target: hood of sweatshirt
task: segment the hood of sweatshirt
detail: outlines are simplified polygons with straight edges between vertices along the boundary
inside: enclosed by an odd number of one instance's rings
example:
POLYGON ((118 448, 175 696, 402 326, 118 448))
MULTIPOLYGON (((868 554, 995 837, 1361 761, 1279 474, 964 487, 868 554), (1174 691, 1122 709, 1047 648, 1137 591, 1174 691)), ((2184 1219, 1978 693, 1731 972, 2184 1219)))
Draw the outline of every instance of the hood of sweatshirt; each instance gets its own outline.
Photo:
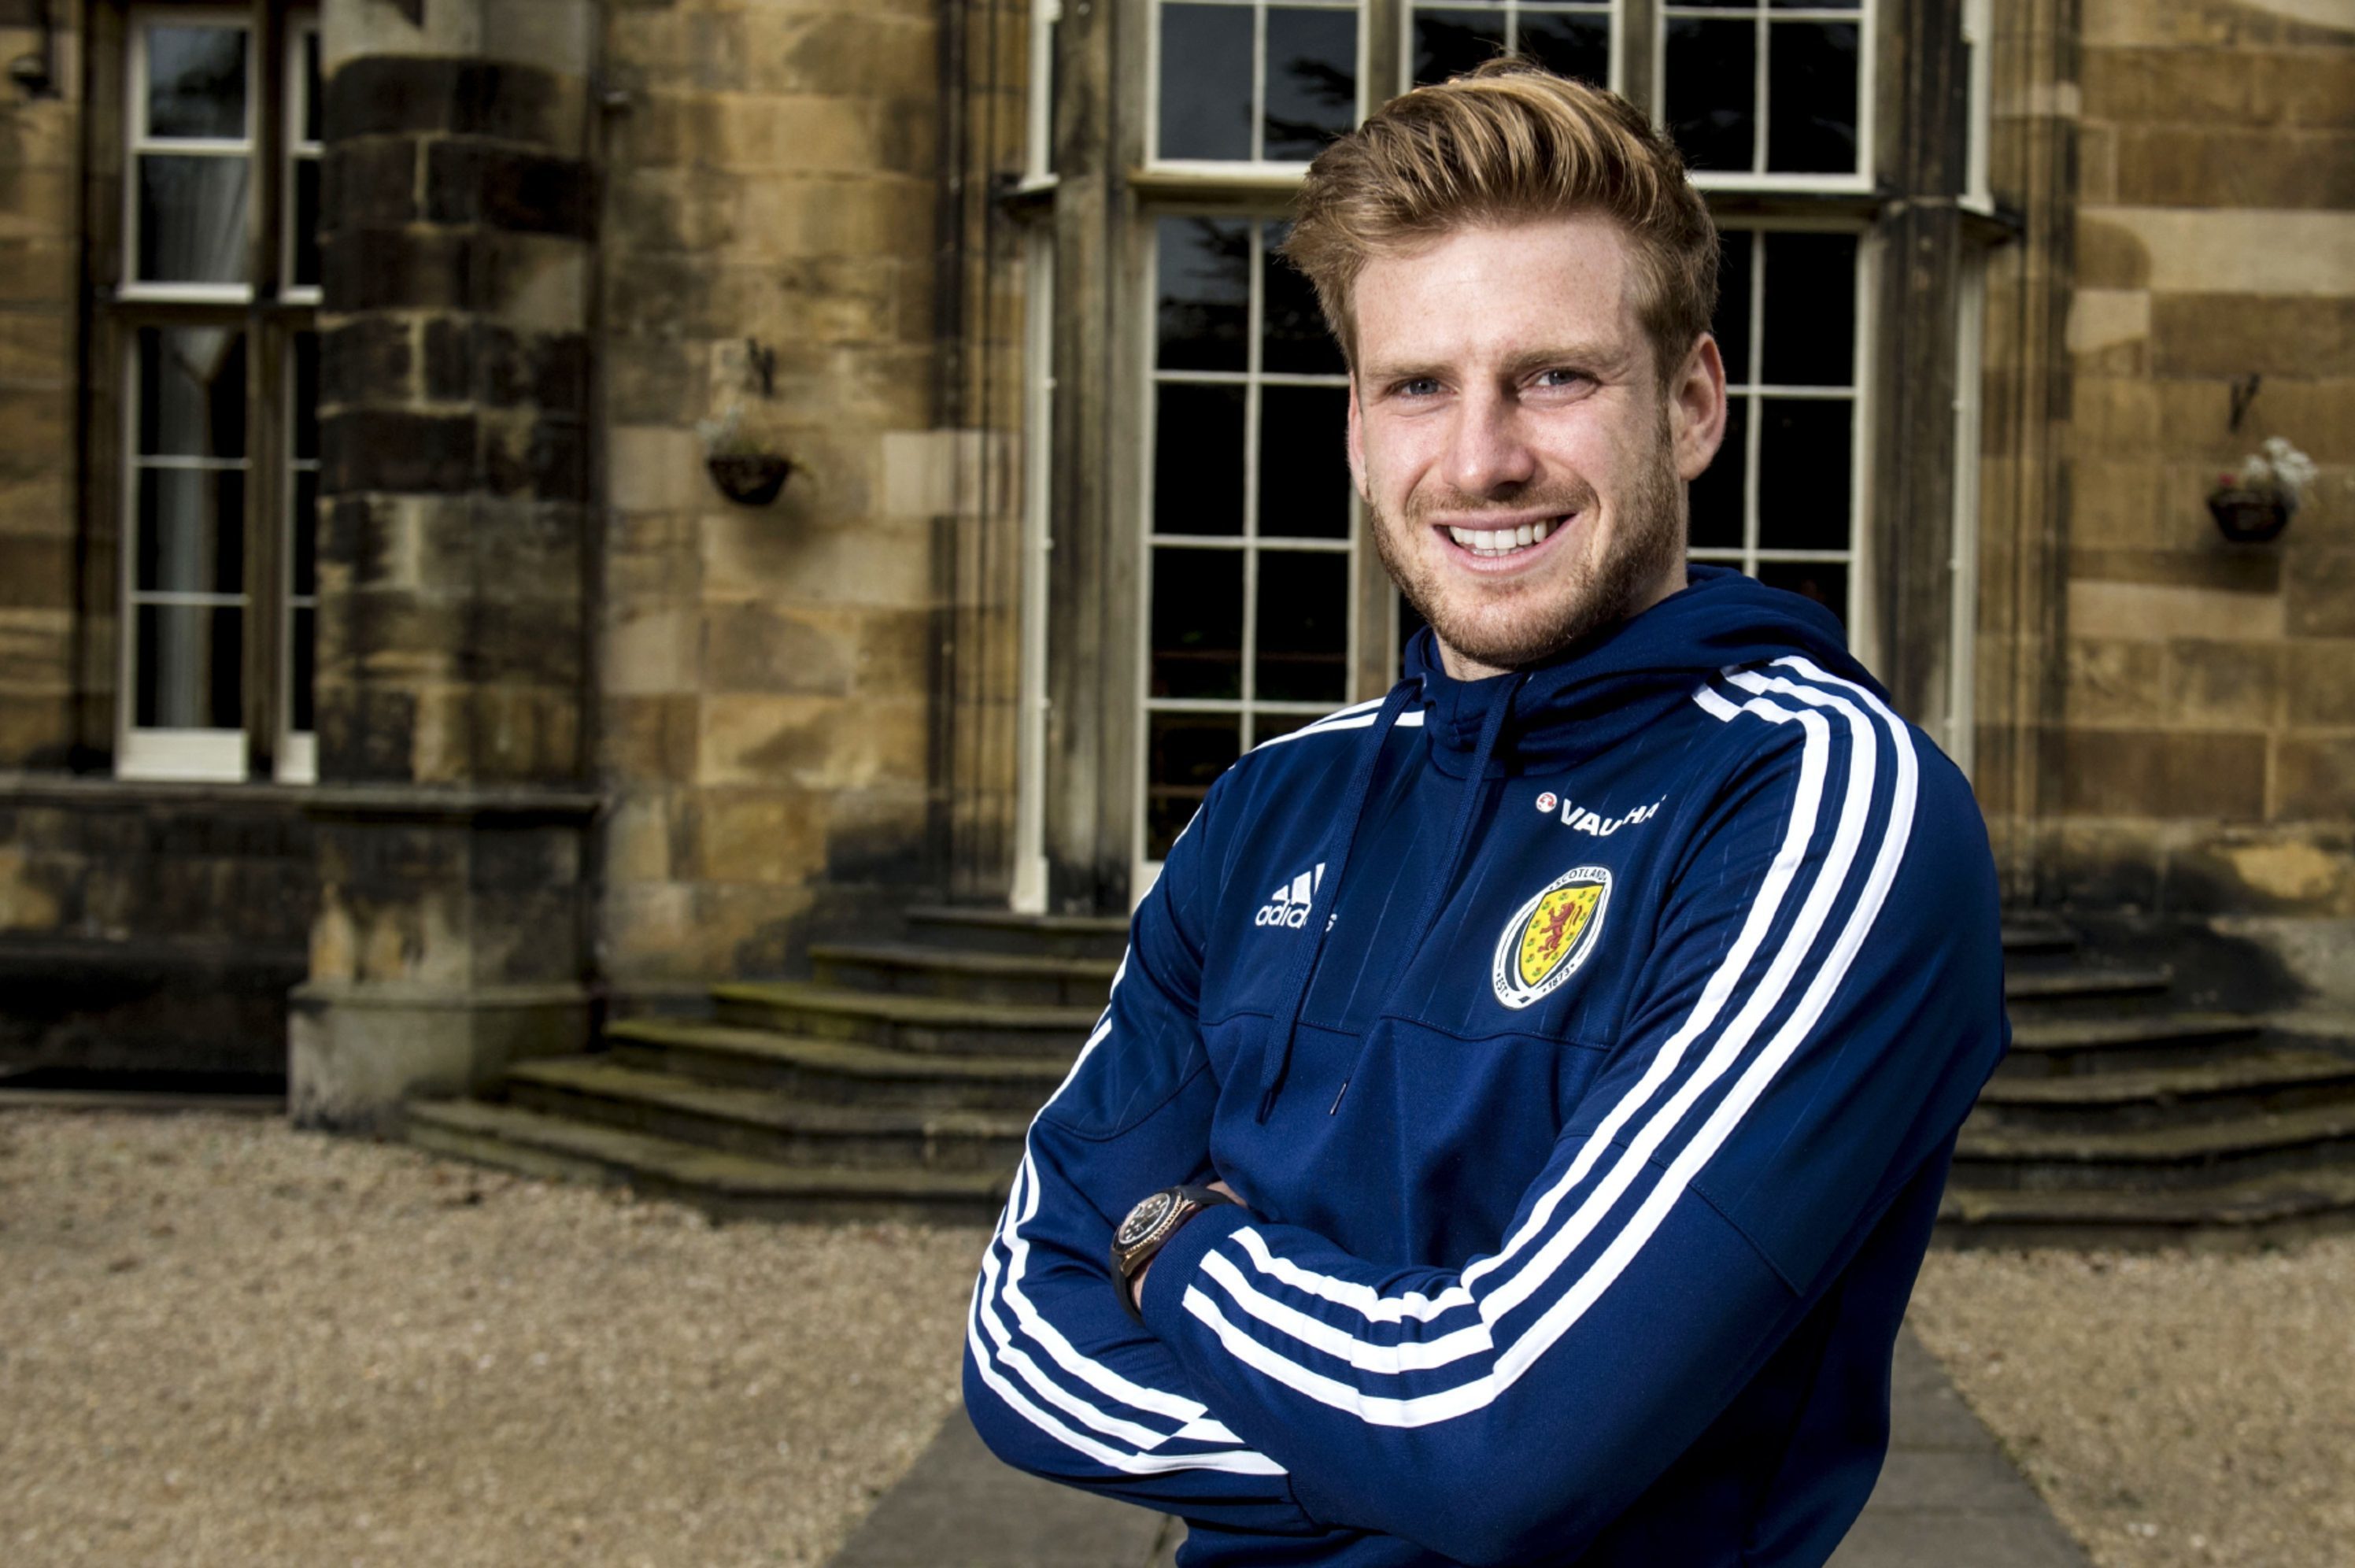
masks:
POLYGON ((1426 626, 1411 639, 1404 656, 1406 677, 1418 680, 1433 763, 1458 777, 1469 770, 1496 704, 1510 699, 1487 773, 1569 765, 1625 741, 1674 709, 1711 672, 1796 653, 1804 654, 1827 670, 1886 695, 1849 652, 1839 622, 1826 607, 1795 593, 1765 586, 1730 568, 1692 564, 1686 587, 1637 615, 1594 634, 1529 668, 1476 680, 1455 680, 1444 670, 1433 632, 1426 626))

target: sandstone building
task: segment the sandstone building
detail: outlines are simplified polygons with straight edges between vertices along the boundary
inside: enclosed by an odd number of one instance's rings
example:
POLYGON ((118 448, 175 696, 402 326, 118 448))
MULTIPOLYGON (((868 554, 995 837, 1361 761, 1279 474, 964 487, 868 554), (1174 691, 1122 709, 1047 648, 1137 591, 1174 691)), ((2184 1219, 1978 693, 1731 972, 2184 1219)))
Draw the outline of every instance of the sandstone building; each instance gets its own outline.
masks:
POLYGON ((1674 130, 1722 223, 1735 435, 1695 494, 1694 551, 1826 600, 1909 710, 1974 776, 2013 901, 2154 933, 2258 942, 2279 989, 2355 992, 2355 28, 2343 0, 939 0, 0 1, 0 818, 1 1061, 273 1070, 293 1051, 302 1115, 364 1122, 407 1091, 474 1083, 513 1056, 576 1047, 603 1017, 680 1006, 715 978, 794 972, 814 935, 879 929, 911 901, 1121 912, 1216 773, 1247 746, 1386 687, 1403 628, 1351 497, 1338 440, 1346 379, 1301 283, 1271 255, 1305 160, 1384 96, 1510 46, 1622 90, 1674 130), (2206 505, 2220 474, 2278 434, 2320 467, 2278 539, 2228 543, 2206 505), (726 456, 789 460, 782 490, 743 496, 762 476, 726 456))

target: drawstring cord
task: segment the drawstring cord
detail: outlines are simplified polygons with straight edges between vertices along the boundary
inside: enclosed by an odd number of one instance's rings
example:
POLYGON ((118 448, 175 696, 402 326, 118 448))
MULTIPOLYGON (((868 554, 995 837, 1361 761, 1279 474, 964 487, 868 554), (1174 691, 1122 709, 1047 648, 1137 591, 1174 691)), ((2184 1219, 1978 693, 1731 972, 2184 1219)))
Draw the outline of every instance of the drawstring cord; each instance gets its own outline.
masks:
MULTIPOLYGON (((1402 682, 1391 691, 1375 722, 1374 736, 1352 774, 1338 820, 1347 825, 1326 886, 1332 891, 1324 904, 1327 916, 1296 958, 1286 991, 1286 1010, 1276 1022, 1275 1047, 1265 1059, 1256 1120, 1266 1122, 1288 1072, 1299 1017, 1338 902, 1340 887, 1369 795, 1375 763, 1409 696, 1419 689, 1420 682, 1402 682)), ((1485 791, 1487 770, 1526 673, 1513 675, 1485 719, 1460 799, 1446 852, 1427 886, 1422 908, 1406 930, 1412 933, 1409 954, 1419 945, 1452 880, 1485 791)), ((1394 968, 1392 989, 1409 966, 1403 955, 1394 968)), ((1327 1115, 1337 1111, 1349 1082, 1345 1078, 1327 1115)))
POLYGON ((1274 1046, 1264 1059, 1256 1121, 1265 1123, 1288 1072, 1301 1007, 1332 920, 1378 763, 1389 735, 1410 699, 1420 692, 1423 681, 1418 677, 1400 682, 1388 694, 1373 722, 1371 741, 1363 750, 1352 773, 1337 820, 1345 824, 1337 852, 1327 855, 1331 867, 1324 886, 1330 891, 1321 901, 1327 919, 1311 922, 1310 940, 1301 944, 1284 993, 1288 998, 1284 1014, 1274 1022, 1274 1046))

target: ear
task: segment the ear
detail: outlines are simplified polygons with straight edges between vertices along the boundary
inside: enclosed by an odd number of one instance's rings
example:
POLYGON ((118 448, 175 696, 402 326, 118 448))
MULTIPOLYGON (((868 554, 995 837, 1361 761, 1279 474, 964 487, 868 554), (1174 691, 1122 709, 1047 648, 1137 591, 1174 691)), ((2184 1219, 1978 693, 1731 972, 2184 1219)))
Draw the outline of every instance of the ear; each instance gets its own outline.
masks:
POLYGON ((1357 382, 1352 375, 1349 386, 1346 440, 1348 462, 1358 496, 1369 507, 1372 501, 1368 483, 1363 445, 1361 412, 1357 382))
POLYGON ((1689 483, 1704 472, 1715 456, 1726 432, 1727 403, 1725 371, 1714 336, 1704 332, 1696 342, 1667 389, 1674 453, 1678 477, 1689 483))

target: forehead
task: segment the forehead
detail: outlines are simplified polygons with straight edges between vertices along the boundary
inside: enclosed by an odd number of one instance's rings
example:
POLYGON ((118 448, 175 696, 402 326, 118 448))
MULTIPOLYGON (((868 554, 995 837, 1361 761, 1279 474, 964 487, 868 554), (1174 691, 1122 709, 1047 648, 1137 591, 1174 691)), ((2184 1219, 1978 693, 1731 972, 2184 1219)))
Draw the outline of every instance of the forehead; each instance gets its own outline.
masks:
POLYGON ((1366 263, 1356 281, 1351 303, 1359 363, 1477 361, 1541 348, 1630 349, 1640 341, 1633 241, 1619 224, 1600 215, 1578 215, 1459 228, 1411 253, 1376 256, 1366 263))

